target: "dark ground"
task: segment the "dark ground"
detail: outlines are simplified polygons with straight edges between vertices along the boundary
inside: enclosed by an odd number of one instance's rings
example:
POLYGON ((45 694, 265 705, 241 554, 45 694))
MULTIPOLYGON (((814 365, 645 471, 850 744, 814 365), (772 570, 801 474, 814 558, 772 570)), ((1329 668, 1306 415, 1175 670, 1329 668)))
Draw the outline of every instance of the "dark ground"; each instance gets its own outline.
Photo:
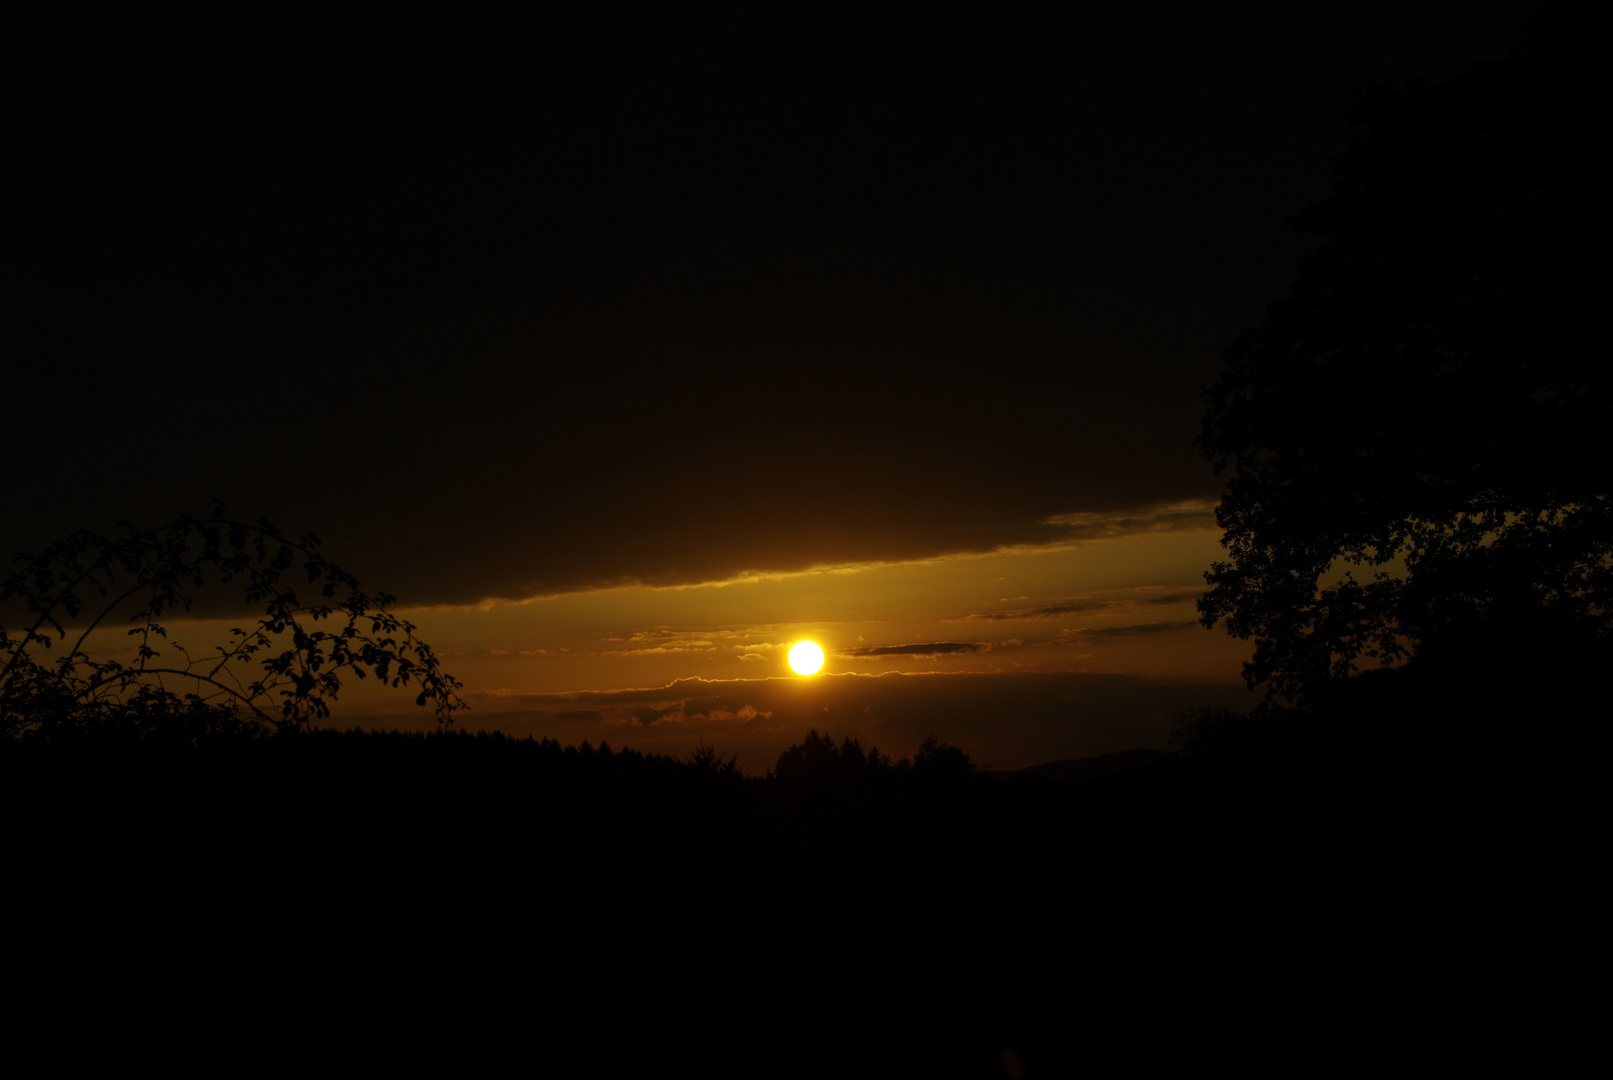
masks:
POLYGON ((4 782, 14 932, 39 967, 21 966, 64 1001, 104 992, 162 1016, 153 977, 209 1029, 229 1030, 266 1010, 318 1008, 394 1026, 423 1009, 486 1022, 495 1043, 519 1035, 533 1060, 562 1061, 583 1047, 601 1060, 753 1061, 752 1046, 772 1056, 764 1074, 828 1068, 902 1075, 1065 1075, 1079 1063, 1188 1055, 1278 1060, 1272 1027, 1353 1056, 1384 1039, 1417 1008, 1418 986, 1487 977, 1466 933, 1492 901, 1495 879, 1552 863, 1528 832, 1541 807, 1521 805, 1535 785, 1473 776, 1451 756, 1326 753, 1315 736, 1265 732, 1197 752, 986 774, 943 752, 910 768, 879 767, 828 741, 768 779, 746 778, 713 756, 694 763, 453 732, 428 737, 317 732, 200 747, 5 746, 4 782), (97 971, 93 988, 70 974, 97 971))

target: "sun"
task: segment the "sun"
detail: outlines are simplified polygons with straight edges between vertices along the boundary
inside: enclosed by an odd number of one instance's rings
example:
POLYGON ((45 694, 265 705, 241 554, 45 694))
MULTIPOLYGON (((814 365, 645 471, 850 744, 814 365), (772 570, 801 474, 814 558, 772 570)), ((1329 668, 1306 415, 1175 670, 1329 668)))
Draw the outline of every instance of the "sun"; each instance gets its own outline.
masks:
POLYGON ((816 673, 822 668, 824 661, 824 652, 820 646, 810 640, 803 640, 792 646, 788 655, 789 664, 794 671, 801 675, 811 675, 816 673))

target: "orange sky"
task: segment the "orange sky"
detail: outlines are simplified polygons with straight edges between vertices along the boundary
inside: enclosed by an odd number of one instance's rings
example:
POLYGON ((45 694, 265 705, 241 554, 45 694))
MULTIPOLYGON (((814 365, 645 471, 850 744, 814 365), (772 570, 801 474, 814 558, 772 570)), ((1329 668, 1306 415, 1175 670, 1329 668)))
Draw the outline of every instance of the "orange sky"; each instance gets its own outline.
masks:
MULTIPOLYGON (((1207 565, 1221 552, 1209 502, 1161 505, 1123 516, 1082 515, 1060 520, 1058 541, 908 561, 829 566, 789 573, 749 573, 721 581, 669 587, 630 585, 482 604, 401 609, 463 685, 472 710, 459 716, 462 726, 683 754, 704 742, 741 755, 744 768, 758 773, 812 725, 905 755, 930 733, 941 734, 986 762, 1009 768, 1145 745, 1162 746, 1174 713, 1195 704, 1248 703, 1238 675, 1248 646, 1197 624, 1195 606, 1207 565), (801 678, 787 668, 786 650, 803 637, 821 643, 828 655, 822 674, 801 678)), ((332 722, 423 728, 435 723, 406 693, 349 678, 332 722)), ((174 622, 171 636, 195 653, 228 629, 227 620, 174 622)))
POLYGON ((1220 539, 1206 503, 1158 507, 1146 514, 1089 522, 1093 538, 902 562, 830 566, 794 573, 756 573, 704 584, 663 588, 636 585, 485 604, 413 610, 409 615, 481 701, 508 695, 663 685, 677 678, 732 679, 788 675, 787 646, 805 637, 820 643, 829 655, 823 673, 1034 671, 1090 671, 1221 679, 1236 679, 1243 647, 1197 625, 1194 604, 1220 539))

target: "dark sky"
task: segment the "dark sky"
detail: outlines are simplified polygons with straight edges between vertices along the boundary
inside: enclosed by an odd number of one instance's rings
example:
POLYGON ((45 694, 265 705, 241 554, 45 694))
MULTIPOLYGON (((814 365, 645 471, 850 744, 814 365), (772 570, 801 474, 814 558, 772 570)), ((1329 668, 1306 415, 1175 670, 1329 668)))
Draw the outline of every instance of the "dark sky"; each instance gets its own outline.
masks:
POLYGON ((237 513, 319 533, 363 580, 417 602, 520 596, 616 580, 693 581, 749 570, 942 553, 1056 536, 1043 517, 1215 496, 1220 484, 1190 445, 1221 347, 1283 292, 1304 249, 1285 218, 1325 192, 1352 91, 1366 80, 1442 79, 1507 50, 1529 3, 1123 4, 1105 15, 1009 16, 982 8, 929 14, 661 15, 585 6, 573 16, 532 16, 526 7, 459 10, 120 7, 7 18, 9 297, 3 414, 10 461, 0 547, 32 546, 77 524, 162 520, 222 495, 237 513))

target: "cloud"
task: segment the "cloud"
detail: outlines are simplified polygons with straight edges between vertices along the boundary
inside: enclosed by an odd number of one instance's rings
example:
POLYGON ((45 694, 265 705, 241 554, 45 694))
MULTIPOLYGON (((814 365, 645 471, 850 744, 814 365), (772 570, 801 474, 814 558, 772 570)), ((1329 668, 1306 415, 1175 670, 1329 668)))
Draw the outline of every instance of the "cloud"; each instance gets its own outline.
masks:
MULTIPOLYGON (((970 614, 957 621, 1024 621, 1060 618, 1072 615, 1142 606, 1163 606, 1195 600, 1204 593, 1201 588, 1188 589, 1150 590, 1144 595, 1110 596, 1106 598, 1088 597, 1076 598, 1036 607, 970 614)), ((1133 593, 1139 590, 1128 590, 1133 593)))
POLYGON ((705 635, 721 634, 721 632, 703 628, 698 633, 667 627, 652 627, 634 631, 625 638, 609 638, 605 640, 633 643, 664 642, 669 641, 678 642, 705 635))
POLYGON ((667 645, 659 645, 635 649, 619 650, 603 650, 600 655, 624 657, 660 655, 715 651, 715 645, 710 640, 696 640, 667 645))
POLYGON ((1214 531, 1219 528, 1214 515, 1217 499, 1195 499, 1183 501, 1152 504, 1121 512, 1079 512, 1056 515, 1043 519, 1044 524, 1064 527, 1063 537, 1066 541, 1112 539, 1146 533, 1214 531))
POLYGON ((777 662, 779 658, 777 654, 784 652, 791 647, 792 642, 778 642, 752 641, 730 647, 737 649, 736 659, 746 662, 777 662))
POLYGON ((955 642, 936 642, 932 643, 855 648, 836 651, 836 655, 853 658, 865 658, 895 656, 934 657, 941 655, 975 653, 989 651, 993 646, 989 643, 955 642))
POLYGON ((1059 637, 1072 641, 1124 638, 1195 628, 1199 628, 1200 624, 1195 619, 1182 621, 1162 622, 1093 628, 1074 628, 1059 631, 1059 637))
POLYGON ((648 728, 660 725, 749 724, 765 722, 770 712, 757 706, 742 693, 731 691, 729 686, 746 686, 747 682, 710 682, 700 679, 684 679, 663 687, 608 691, 586 691, 558 694, 514 694, 509 691, 472 693, 470 697, 493 703, 501 713, 517 707, 557 722, 588 722, 603 726, 648 728))
MULTIPOLYGON (((40 295, 10 331, 13 400, 49 395, 61 370, 79 371, 75 438, 63 441, 53 410, 11 410, 11 444, 54 446, 59 470, 19 470, 9 478, 0 559, 83 525, 160 519, 223 491, 248 519, 263 513, 293 534, 315 528, 344 567, 410 605, 469 604, 633 583, 724 581, 749 569, 775 572, 1209 526, 1190 501, 1222 486, 1190 443, 1204 408, 1196 390, 1219 370, 1219 342, 1262 304, 1289 246, 1270 209, 1308 199, 1302 183, 1255 199, 1237 185, 1203 185, 1249 155, 1237 132, 1236 89, 1213 77, 1225 49, 1159 50, 1146 14, 1125 16, 1117 39, 1145 63, 1044 65, 1041 36, 971 24, 969 34, 1008 34, 966 72, 916 55, 854 97, 872 129, 900 130, 911 103, 965 79, 982 105, 948 123, 953 165, 940 172, 903 137, 861 145, 862 182, 846 187, 840 94, 795 95, 801 68, 782 54, 763 80, 804 119, 756 127, 739 200, 725 198, 703 136, 642 140, 600 100, 524 155, 464 155, 453 131, 424 132, 411 155, 430 179, 318 133, 370 123, 378 106, 287 96, 291 128, 342 151, 315 199, 242 198, 241 229, 289 251, 323 240, 361 198, 384 235, 409 237, 421 194, 474 183, 487 227, 448 229, 413 262, 380 255, 421 245, 334 244, 328 274, 358 290, 340 301, 303 283, 295 260, 259 258, 263 242, 208 246, 216 214, 112 214, 64 257, 61 223, 77 220, 97 139, 72 152, 18 155, 40 200, 22 234, 40 295), (386 440, 389 474, 426 498, 355 499, 353 472, 288 468, 282 453, 197 454, 193 446, 276 447, 285 421, 274 409, 249 409, 262 370, 292 354, 320 379, 302 406, 309 429, 386 440), (1146 149, 1165 137, 1143 107, 1113 129, 1153 133, 1106 143, 1084 106, 1097 91, 1120 103, 1152 101, 1156 86, 1191 87, 1211 101, 1191 165, 1161 179, 1146 149), (125 481, 121 417, 163 414, 183 384, 192 422, 179 453, 146 457, 141 485, 125 481), (1205 272, 1224 245, 1189 235, 1133 192, 1141 178, 1201 214, 1259 270, 1205 272), (1037 97, 1049 121, 1005 126, 1033 72, 1054 86, 1037 97), (1066 210, 1072 195, 1120 217, 1101 231, 1066 210), (534 213, 526 200, 535 185, 557 185, 563 213, 534 213), (199 244, 230 298, 196 286, 194 259, 199 244), (379 433, 362 428, 348 411, 361 398, 387 419, 379 433), (870 260, 869 236, 906 238, 870 260), (805 463, 785 483, 778 446, 805 463), (1050 154, 1047 131, 1069 132, 1057 144, 1088 149, 1050 154), (58 330, 61 310, 79 312, 72 335, 58 330), (870 387, 901 387, 901 408, 870 387), (684 238, 679 221, 709 222, 684 238)), ((1216 39, 1280 80, 1279 49, 1227 19, 1216 39)), ((172 111, 174 145, 213 145, 208 93, 172 111)), ((515 130, 537 82, 475 103, 490 130, 515 130)), ((667 84, 668 101, 698 101, 732 74, 697 63, 667 84)), ((96 92, 54 97, 95 102, 104 86, 139 95, 141 82, 115 63, 94 74, 96 92)), ((1300 132, 1333 98, 1311 86, 1291 113, 1300 132)), ((830 65, 857 71, 862 43, 829 41, 830 65)), ((1263 163, 1283 163, 1300 142, 1275 138, 1263 163)), ((598 60, 584 48, 555 62, 590 72, 598 60)), ((382 104, 427 91, 401 84, 371 98, 382 104)), ((242 189, 276 195, 269 170, 242 189)), ((97 207, 144 207, 143 199, 98 199, 97 207)), ((128 174, 95 178, 113 191, 128 174)))
POLYGON ((655 656, 716 651, 717 646, 715 638, 730 638, 736 635, 730 632, 705 628, 695 631, 664 627, 652 627, 634 631, 626 637, 612 637, 604 640, 631 646, 627 648, 599 650, 598 655, 621 657, 655 656))

